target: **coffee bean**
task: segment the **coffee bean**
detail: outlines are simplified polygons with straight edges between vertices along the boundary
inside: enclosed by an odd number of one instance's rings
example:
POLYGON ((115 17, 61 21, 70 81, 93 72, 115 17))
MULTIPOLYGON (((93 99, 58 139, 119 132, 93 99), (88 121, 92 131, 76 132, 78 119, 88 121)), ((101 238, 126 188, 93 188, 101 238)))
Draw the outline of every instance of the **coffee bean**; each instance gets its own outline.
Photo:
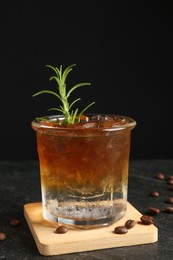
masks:
POLYGON ((4 232, 0 232, 0 241, 2 241, 6 239, 6 234, 4 232))
POLYGON ((21 225, 21 221, 20 220, 16 218, 12 218, 10 221, 10 225, 14 227, 17 227, 21 225))
POLYGON ((158 174, 157 172, 156 178, 160 180, 163 180, 165 177, 163 173, 159 172, 158 174))
POLYGON ((149 207, 149 212, 153 214, 156 214, 160 213, 160 209, 153 207, 149 207))
POLYGON ((133 220, 130 219, 125 222, 125 227, 128 229, 130 229, 134 227, 136 223, 136 222, 137 221, 133 220))
POLYGON ((60 226, 56 229, 55 233, 62 233, 60 234, 67 233, 68 232, 68 228, 65 226, 60 226))
POLYGON ((159 195, 159 192, 155 191, 153 191, 149 194, 153 197, 159 197, 160 193, 159 195))
POLYGON ((117 226, 116 228, 115 226, 114 233, 119 234, 126 234, 128 231, 127 227, 123 226, 117 226))
POLYGON ((168 180, 173 180, 173 175, 169 175, 171 176, 168 176, 168 180))
POLYGON ((173 213, 173 207, 166 207, 165 210, 165 212, 169 213, 173 213))
POLYGON ((169 185, 173 185, 173 179, 168 179, 167 184, 169 185))
POLYGON ((170 197, 166 199, 166 202, 172 204, 173 204, 173 197, 170 197))
POLYGON ((140 220, 141 220, 143 224, 148 225, 155 223, 154 222, 154 218, 151 218, 153 217, 146 215, 142 215, 144 216, 141 216, 140 220))

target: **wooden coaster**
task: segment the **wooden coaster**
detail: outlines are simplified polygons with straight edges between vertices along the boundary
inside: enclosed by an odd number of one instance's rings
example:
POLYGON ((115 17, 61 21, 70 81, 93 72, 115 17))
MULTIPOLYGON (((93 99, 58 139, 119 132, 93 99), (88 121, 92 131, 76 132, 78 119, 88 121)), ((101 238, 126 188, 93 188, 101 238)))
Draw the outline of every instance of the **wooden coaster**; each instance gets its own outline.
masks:
POLYGON ((39 201, 39 203, 32 203, 24 205, 24 214, 27 222, 36 244, 40 254, 45 256, 52 255, 58 255, 79 252, 97 250, 110 248, 121 247, 143 244, 152 243, 158 241, 158 230, 153 224, 149 225, 144 225, 139 223, 142 214, 138 211, 128 202, 126 215, 121 219, 112 225, 111 226, 92 229, 88 230, 76 229, 70 229, 67 233, 63 234, 59 234, 55 233, 57 225, 49 223, 42 218, 42 205, 39 201), (115 227, 120 225, 124 225, 128 219, 132 219, 136 221, 136 225, 125 234, 116 234, 113 232, 115 227))

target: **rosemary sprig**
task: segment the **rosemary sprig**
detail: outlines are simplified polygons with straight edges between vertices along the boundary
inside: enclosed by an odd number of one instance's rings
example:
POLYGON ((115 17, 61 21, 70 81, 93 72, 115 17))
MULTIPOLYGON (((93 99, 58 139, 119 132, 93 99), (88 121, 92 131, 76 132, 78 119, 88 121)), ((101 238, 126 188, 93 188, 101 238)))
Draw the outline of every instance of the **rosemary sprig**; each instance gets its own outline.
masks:
POLYGON ((70 104, 68 100, 72 92, 76 89, 82 86, 92 85, 89 82, 79 83, 75 85, 68 90, 67 89, 66 83, 66 79, 68 75, 76 64, 72 64, 63 71, 62 64, 59 69, 50 65, 46 65, 46 67, 48 67, 52 69, 55 73, 55 75, 49 78, 51 79, 48 80, 55 80, 57 84, 57 92, 56 92, 49 90, 43 90, 36 93, 32 96, 34 97, 39 95, 45 93, 53 95, 58 98, 61 102, 62 104, 58 107, 54 107, 49 109, 49 111, 51 110, 55 110, 61 112, 65 117, 65 122, 68 124, 74 124, 77 117, 77 122, 80 122, 80 119, 84 112, 91 106, 96 102, 91 103, 87 106, 78 114, 78 107, 74 110, 72 110, 72 106, 82 98, 79 98, 76 99, 70 104))

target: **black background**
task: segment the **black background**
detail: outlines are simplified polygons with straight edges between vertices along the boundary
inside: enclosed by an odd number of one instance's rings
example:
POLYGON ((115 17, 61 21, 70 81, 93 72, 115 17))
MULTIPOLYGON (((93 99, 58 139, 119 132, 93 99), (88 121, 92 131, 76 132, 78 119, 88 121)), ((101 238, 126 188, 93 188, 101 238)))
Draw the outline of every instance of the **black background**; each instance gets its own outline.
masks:
POLYGON ((87 112, 122 114, 133 118, 138 122, 136 127, 132 132, 131 159, 172 158, 173 134, 172 125, 173 91, 172 76, 173 47, 172 43, 173 25, 173 10, 171 1, 88 1, 55 1, 36 1, 6 2, 0 9, 0 23, 1 45, 0 49, 1 67, 0 109, 1 113, 0 123, 1 151, 0 160, 22 160, 37 159, 35 132, 31 128, 31 122, 35 117, 48 114, 47 109, 53 106, 58 106, 57 100, 49 95, 44 95, 33 98, 32 95, 39 90, 53 87, 53 82, 48 82, 52 72, 44 66, 48 64, 59 67, 62 63, 64 68, 74 63, 77 65, 69 75, 69 85, 85 81, 91 82, 91 86, 78 89, 74 94, 73 98, 81 97, 82 101, 78 103, 80 109, 94 100, 96 104, 87 112))

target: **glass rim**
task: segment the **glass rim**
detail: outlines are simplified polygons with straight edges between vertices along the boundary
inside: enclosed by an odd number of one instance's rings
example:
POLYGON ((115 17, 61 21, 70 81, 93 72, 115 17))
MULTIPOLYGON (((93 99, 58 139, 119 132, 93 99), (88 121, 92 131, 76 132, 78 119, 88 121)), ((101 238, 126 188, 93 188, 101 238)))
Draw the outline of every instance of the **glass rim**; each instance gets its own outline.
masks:
POLYGON ((119 119, 124 120, 123 124, 119 123, 116 123, 110 127, 101 127, 81 128, 76 128, 65 126, 56 126, 46 125, 42 123, 40 119, 47 120, 53 122, 58 119, 62 120, 66 117, 64 115, 60 114, 52 115, 48 115, 39 117, 39 119, 36 118, 31 122, 31 125, 34 130, 40 129, 48 131, 57 131, 76 132, 80 132, 85 130, 90 131, 97 131, 95 132, 104 131, 115 131, 129 129, 133 129, 136 125, 137 124, 135 120, 132 118, 128 116, 112 114, 104 113, 98 114, 100 113, 88 113, 86 114, 83 115, 87 117, 95 116, 99 116, 97 115, 104 116, 108 116, 119 119))

